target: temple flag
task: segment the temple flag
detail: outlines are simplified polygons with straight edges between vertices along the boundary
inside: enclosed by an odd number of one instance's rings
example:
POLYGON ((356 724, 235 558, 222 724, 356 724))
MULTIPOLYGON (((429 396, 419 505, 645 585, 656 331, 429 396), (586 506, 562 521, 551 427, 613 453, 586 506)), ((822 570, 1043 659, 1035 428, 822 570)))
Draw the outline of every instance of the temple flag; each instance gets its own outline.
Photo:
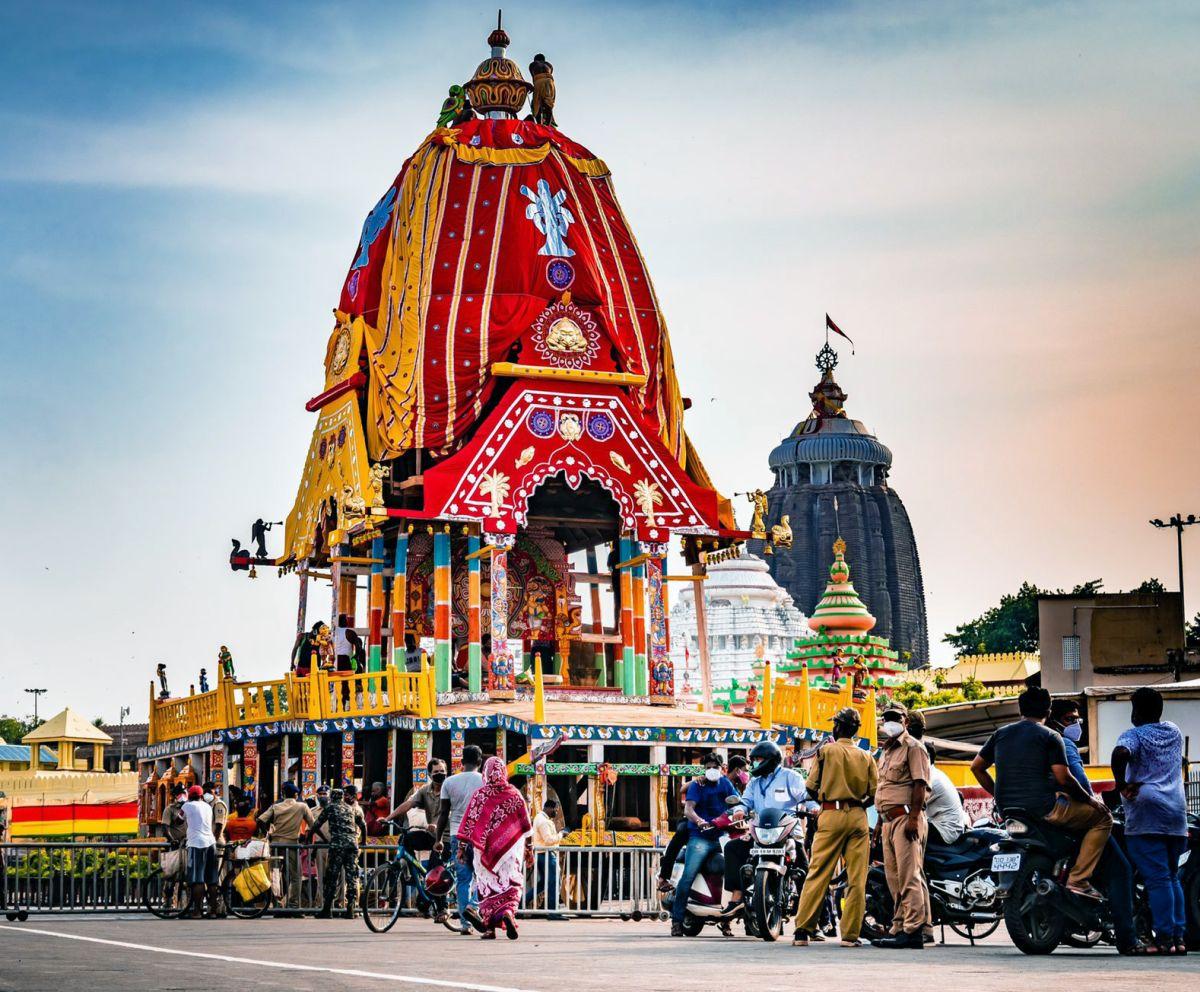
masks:
POLYGON ((851 343, 852 347, 852 354, 855 353, 853 340, 839 328, 831 318, 827 312, 825 318, 827 331, 832 331, 841 336, 851 343))

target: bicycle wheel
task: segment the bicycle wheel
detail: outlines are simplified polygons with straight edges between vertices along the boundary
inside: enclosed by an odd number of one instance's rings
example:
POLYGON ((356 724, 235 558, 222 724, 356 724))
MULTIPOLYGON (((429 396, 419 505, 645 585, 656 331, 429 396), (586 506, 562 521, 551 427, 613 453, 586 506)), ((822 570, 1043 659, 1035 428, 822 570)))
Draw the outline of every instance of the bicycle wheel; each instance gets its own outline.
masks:
POLYGON ((242 897, 229 877, 222 886, 222 897, 227 911, 236 917, 243 919, 256 919, 262 916, 271 906, 273 902, 273 894, 271 888, 267 889, 254 898, 247 900, 242 897))
POLYGON ((373 869, 367 873, 360 898, 363 917, 368 928, 375 933, 385 933, 391 929, 400 916, 402 908, 402 895, 399 866, 394 862, 373 869))
POLYGON ((191 888, 184 881, 172 879, 164 879, 160 869, 155 868, 152 874, 143 881, 143 904, 156 917, 169 920, 181 918, 191 907, 191 888))

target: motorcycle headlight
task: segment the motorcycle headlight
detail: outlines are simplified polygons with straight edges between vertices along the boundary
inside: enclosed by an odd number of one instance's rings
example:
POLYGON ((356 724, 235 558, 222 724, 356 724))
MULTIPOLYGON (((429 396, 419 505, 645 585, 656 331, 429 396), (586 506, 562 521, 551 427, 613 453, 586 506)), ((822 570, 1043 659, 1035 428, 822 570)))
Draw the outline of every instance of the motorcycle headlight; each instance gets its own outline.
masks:
POLYGON ((761 843, 771 845, 777 843, 780 839, 784 831, 785 827, 775 827, 771 828, 755 828, 755 836, 761 843))

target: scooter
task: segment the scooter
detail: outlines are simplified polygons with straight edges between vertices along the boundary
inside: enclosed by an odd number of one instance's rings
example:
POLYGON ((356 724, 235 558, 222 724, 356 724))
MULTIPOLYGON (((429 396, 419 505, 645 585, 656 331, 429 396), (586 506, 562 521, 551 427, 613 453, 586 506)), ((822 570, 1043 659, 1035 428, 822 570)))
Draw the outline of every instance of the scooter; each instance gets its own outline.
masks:
POLYGON ((772 943, 783 934, 785 921, 795 915, 807 870, 807 863, 801 844, 800 829, 801 815, 797 812, 780 809, 767 809, 758 814, 750 825, 751 846, 748 861, 742 870, 742 884, 746 909, 744 923, 747 934, 772 943))
MULTIPOLYGON (((743 912, 740 906, 728 913, 724 913, 722 903, 725 862, 720 849, 711 854, 693 882, 688 898, 687 908, 683 923, 684 934, 689 937, 698 936, 707 925, 719 926, 723 932, 728 932, 729 923, 743 912)), ((675 899, 680 897, 678 889, 684 866, 685 849, 673 865, 670 878, 671 890, 661 895, 662 905, 667 914, 671 912, 675 899)), ((713 827, 726 831, 737 826, 727 813, 711 820, 713 827)))

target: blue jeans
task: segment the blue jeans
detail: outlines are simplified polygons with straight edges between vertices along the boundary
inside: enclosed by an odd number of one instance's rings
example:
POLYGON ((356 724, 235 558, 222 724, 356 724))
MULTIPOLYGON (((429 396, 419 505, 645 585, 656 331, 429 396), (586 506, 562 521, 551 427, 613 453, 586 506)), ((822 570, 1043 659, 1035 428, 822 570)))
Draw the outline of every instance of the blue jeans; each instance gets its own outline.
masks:
POLYGON ((684 868, 673 897, 671 913, 673 922, 682 923, 685 918, 691 890, 693 883, 709 858, 719 847, 718 841, 693 834, 688 840, 684 855, 684 868))
POLYGON ((1161 943, 1182 942, 1186 929, 1186 910, 1183 891, 1178 875, 1178 862, 1186 843, 1186 837, 1151 834, 1141 834, 1126 837, 1126 844, 1134 864, 1143 880, 1148 896, 1156 939, 1161 943))
POLYGON ((464 864, 457 859, 459 844, 458 838, 452 837, 450 841, 450 855, 455 875, 459 917, 462 925, 465 929, 470 926, 463 914, 468 907, 476 909, 478 905, 473 888, 473 871, 470 865, 464 864))
POLYGON ((555 852, 540 851, 536 853, 536 884, 527 890, 525 900, 526 908, 533 909, 537 896, 542 892, 546 893, 545 907, 549 912, 557 911, 558 907, 559 886, 558 877, 558 858, 555 852))
POLYGON ((1133 908, 1133 874, 1129 862, 1116 839, 1110 836, 1099 863, 1100 875, 1110 903, 1117 945, 1121 948, 1130 947, 1137 943, 1138 937, 1133 908))

